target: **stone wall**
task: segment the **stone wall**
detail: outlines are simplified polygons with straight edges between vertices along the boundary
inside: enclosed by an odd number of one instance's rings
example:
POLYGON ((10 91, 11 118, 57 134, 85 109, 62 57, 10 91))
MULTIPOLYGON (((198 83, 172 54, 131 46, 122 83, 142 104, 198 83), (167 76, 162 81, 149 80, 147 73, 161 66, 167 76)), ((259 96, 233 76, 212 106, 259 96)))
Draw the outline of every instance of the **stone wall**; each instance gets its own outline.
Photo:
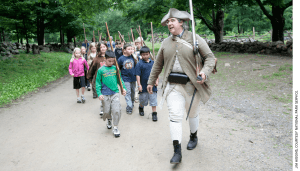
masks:
POLYGON ((261 42, 255 41, 253 42, 242 42, 244 43, 236 42, 223 42, 219 44, 208 42, 208 44, 211 50, 219 52, 243 53, 249 53, 268 54, 280 55, 289 56, 293 56, 293 42, 288 40, 286 44, 285 45, 282 41, 272 42, 261 42))

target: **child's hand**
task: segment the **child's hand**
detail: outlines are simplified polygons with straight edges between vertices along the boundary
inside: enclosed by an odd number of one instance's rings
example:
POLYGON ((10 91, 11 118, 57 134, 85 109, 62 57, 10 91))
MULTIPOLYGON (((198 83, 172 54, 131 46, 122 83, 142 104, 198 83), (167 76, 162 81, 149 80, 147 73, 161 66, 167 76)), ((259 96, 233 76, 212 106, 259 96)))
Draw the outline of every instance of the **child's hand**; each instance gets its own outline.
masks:
POLYGON ((126 90, 124 88, 122 95, 125 96, 126 94, 126 90))
POLYGON ((102 94, 100 97, 99 95, 99 100, 104 100, 104 96, 102 94))
POLYGON ((143 90, 141 85, 140 86, 139 84, 138 89, 141 93, 142 91, 143 90))
POLYGON ((73 77, 74 77, 74 74, 70 75, 73 77))

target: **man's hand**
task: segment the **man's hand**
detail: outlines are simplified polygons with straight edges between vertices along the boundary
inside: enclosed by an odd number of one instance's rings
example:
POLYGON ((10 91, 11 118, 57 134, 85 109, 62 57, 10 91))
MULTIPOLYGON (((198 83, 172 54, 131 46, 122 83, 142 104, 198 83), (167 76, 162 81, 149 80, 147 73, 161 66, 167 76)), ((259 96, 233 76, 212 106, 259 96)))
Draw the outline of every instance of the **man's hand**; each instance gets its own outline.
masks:
POLYGON ((102 94, 100 97, 99 95, 99 100, 104 100, 104 96, 102 94))
POLYGON ((159 80, 160 79, 157 79, 154 85, 157 86, 158 86, 159 80))
POLYGON ((142 91, 143 90, 141 85, 138 85, 138 89, 141 93, 142 91))
POLYGON ((125 96, 126 94, 126 90, 124 88, 122 95, 125 96))
POLYGON ((202 79, 202 81, 198 81, 197 79, 197 83, 202 84, 204 83, 206 79, 206 75, 202 72, 203 73, 198 74, 201 75, 202 79))
POLYGON ((149 94, 153 94, 153 85, 148 85, 147 88, 147 90, 149 94))

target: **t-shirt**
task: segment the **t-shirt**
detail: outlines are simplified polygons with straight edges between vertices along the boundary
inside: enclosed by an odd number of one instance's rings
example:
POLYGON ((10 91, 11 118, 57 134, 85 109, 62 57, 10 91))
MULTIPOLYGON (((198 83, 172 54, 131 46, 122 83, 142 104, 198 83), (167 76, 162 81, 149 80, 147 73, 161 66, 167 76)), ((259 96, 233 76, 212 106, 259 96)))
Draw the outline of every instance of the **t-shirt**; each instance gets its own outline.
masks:
MULTIPOLYGON (((152 61, 149 57, 149 62, 143 61, 145 60, 140 60, 137 65, 135 69, 136 71, 136 75, 140 76, 140 82, 142 86, 142 93, 145 92, 147 92, 147 83, 151 72, 152 66, 153 68, 154 61, 152 61)), ((157 87, 155 86, 153 86, 153 92, 156 92, 157 91, 157 87)))
POLYGON ((123 54, 122 48, 116 48, 115 51, 116 59, 118 60, 123 54))
MULTIPOLYGON (((109 67, 107 66, 103 66, 100 68, 98 70, 95 85, 96 83, 96 91, 98 95, 98 96, 105 95, 112 95, 119 92, 118 85, 118 81, 116 71, 116 66, 113 65, 109 67)), ((125 84, 124 83, 122 79, 121 79, 123 87, 126 90, 125 84)))
MULTIPOLYGON (((107 45, 109 49, 110 47, 110 41, 107 41, 107 45)), ((113 48, 115 48, 115 43, 116 42, 112 41, 113 48)))
POLYGON ((134 82, 136 81, 135 70, 135 64, 134 59, 132 55, 128 56, 126 56, 122 55, 118 60, 118 64, 120 69, 122 78, 124 81, 125 82, 134 82))
POLYGON ((82 46, 86 47, 86 54, 88 52, 89 44, 88 42, 87 45, 84 43, 82 43, 82 46))

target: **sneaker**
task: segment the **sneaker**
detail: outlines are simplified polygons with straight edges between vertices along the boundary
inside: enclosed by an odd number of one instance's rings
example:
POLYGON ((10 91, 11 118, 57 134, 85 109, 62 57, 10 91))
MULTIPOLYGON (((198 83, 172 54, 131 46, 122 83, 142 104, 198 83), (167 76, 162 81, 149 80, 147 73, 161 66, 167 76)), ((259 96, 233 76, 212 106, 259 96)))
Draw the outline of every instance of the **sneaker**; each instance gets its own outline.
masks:
POLYGON ((77 98, 77 103, 82 103, 82 102, 80 98, 77 98))
POLYGON ((101 118, 103 115, 103 111, 101 111, 100 114, 101 118))
POLYGON ((81 97, 82 103, 85 103, 85 98, 82 94, 81 97))
POLYGON ((157 121, 157 112, 153 112, 152 115, 152 119, 154 122, 157 121))
POLYGON ((90 86, 86 89, 89 91, 91 91, 91 87, 90 86))
POLYGON ((111 119, 107 119, 107 129, 111 129, 112 128, 112 124, 111 119))
POLYGON ((119 137, 120 137, 120 130, 119 132, 118 127, 114 127, 113 129, 113 133, 116 138, 119 137))

